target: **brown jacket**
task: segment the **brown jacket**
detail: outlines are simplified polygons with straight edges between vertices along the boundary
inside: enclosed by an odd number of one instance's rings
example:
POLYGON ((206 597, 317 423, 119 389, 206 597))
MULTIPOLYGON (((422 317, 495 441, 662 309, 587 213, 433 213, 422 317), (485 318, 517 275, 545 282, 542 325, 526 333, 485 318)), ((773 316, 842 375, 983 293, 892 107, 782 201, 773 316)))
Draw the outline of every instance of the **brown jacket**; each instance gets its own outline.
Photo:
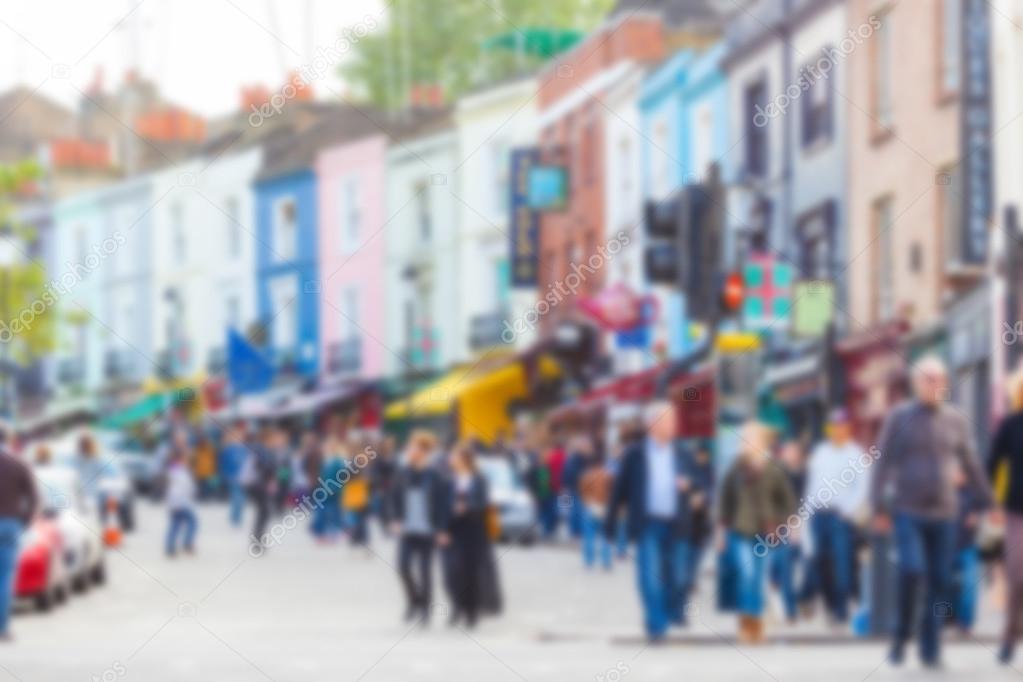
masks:
POLYGON ((725 526, 741 535, 752 537, 762 533, 773 533, 777 527, 786 523, 789 516, 797 512, 799 502, 785 473, 777 462, 770 462, 760 470, 756 471, 742 464, 741 460, 737 460, 727 473, 722 485, 719 501, 719 520, 725 526))
POLYGON ((29 469, 19 460, 5 453, 0 452, 0 518, 15 518, 25 524, 29 523, 37 511, 38 505, 38 498, 34 479, 29 469))

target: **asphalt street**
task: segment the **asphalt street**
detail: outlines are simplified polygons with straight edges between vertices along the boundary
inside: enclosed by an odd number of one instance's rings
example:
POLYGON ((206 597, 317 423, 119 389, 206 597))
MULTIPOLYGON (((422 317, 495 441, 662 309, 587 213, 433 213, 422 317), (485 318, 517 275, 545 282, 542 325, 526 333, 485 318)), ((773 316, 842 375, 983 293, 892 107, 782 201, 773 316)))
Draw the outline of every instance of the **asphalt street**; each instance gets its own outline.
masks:
POLYGON ((245 533, 229 527, 223 506, 202 507, 198 555, 168 559, 161 553, 166 511, 143 503, 138 532, 129 536, 123 548, 108 555, 110 582, 45 615, 21 609, 13 624, 15 642, 0 647, 0 679, 29 681, 112 680, 348 680, 597 681, 736 680, 819 681, 823 673, 830 682, 903 679, 981 680, 1018 679, 1023 668, 1003 669, 994 663, 993 633, 997 614, 986 619, 981 638, 951 643, 946 652, 946 670, 937 674, 921 670, 913 661, 897 671, 886 665, 884 643, 859 641, 838 633, 825 636, 820 623, 785 629, 775 623, 771 643, 757 648, 736 645, 733 618, 713 612, 708 581, 690 610, 691 628, 677 631, 667 644, 652 648, 643 643, 632 563, 624 560, 610 572, 583 570, 577 553, 566 547, 499 547, 499 561, 506 605, 505 613, 471 631, 447 627, 446 602, 437 577, 435 616, 428 627, 404 624, 393 543, 376 534, 372 552, 315 544, 302 524, 285 531, 281 543, 259 559, 248 554, 245 533))

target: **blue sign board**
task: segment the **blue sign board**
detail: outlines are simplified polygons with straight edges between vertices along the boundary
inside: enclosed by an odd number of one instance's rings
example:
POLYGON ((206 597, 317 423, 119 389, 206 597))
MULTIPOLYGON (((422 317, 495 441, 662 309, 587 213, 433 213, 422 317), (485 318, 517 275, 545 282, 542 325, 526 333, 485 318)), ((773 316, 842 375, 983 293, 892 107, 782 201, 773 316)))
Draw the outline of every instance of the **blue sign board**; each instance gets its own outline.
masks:
POLYGON ((537 166, 532 167, 528 175, 528 199, 530 207, 537 211, 562 210, 567 206, 568 184, 567 172, 565 168, 560 166, 537 166))

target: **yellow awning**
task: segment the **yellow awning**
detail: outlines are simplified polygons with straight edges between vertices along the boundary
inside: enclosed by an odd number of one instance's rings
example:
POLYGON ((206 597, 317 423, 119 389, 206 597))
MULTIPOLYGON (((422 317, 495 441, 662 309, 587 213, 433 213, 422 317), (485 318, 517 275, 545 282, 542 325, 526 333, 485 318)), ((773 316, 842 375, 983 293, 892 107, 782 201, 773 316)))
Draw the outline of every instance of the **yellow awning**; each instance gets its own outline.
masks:
MULTIPOLYGON (((510 401, 527 397, 528 391, 526 372, 521 361, 513 360, 497 367, 482 367, 478 364, 459 367, 432 384, 423 388, 406 398, 393 402, 386 407, 384 413, 385 419, 392 420, 435 417, 449 414, 457 404, 459 409, 460 435, 464 437, 474 436, 488 442, 510 425, 506 407, 510 401)), ((556 377, 561 373, 558 364, 547 356, 540 359, 540 373, 546 377, 556 377)))

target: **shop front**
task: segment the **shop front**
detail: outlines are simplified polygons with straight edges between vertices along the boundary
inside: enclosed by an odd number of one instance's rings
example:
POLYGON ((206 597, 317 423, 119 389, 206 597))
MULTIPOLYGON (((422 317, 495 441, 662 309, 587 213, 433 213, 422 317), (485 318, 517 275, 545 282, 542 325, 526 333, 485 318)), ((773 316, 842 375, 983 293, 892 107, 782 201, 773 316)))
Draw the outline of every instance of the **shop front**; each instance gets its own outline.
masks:
POLYGON ((817 343, 783 359, 776 359, 766 364, 759 394, 761 420, 774 427, 780 438, 798 441, 806 450, 822 437, 828 408, 827 386, 824 371, 822 348, 817 343))
POLYGON ((836 350, 839 361, 845 372, 845 391, 844 402, 853 421, 855 437, 862 446, 867 447, 876 443, 883 420, 892 408, 908 396, 908 365, 902 342, 907 328, 904 322, 894 322, 886 325, 849 336, 837 343, 836 350))
POLYGON ((970 422, 979 452, 987 453, 993 426, 991 422, 991 367, 990 350, 992 342, 990 321, 992 314, 989 286, 985 284, 976 288, 946 310, 950 391, 951 398, 970 422))

